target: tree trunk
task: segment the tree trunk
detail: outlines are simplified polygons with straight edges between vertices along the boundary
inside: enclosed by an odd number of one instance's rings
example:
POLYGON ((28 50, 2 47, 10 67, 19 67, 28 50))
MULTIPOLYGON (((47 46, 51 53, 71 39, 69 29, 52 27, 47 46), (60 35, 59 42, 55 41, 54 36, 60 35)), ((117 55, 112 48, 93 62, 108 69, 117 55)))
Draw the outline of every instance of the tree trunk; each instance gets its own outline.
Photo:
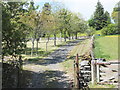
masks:
POLYGON ((62 43, 62 31, 60 31, 60 40, 62 43))
POLYGON ((64 31, 64 40, 66 43, 66 31, 64 31))
POLYGON ((56 46, 56 34, 54 34, 54 46, 56 46))
POLYGON ((33 56, 34 48, 34 43, 35 39, 32 39, 32 45, 31 56, 33 56))
POLYGON ((0 55, 2 56, 2 65, 4 61, 4 55, 0 55))
POLYGON ((50 38, 48 35, 48 41, 49 43, 50 38))
POLYGON ((72 33, 72 35, 72 41, 74 38, 72 33))
POLYGON ((39 38, 37 38, 36 43, 36 55, 38 55, 38 46, 39 38))
POLYGON ((27 42, 25 42, 25 55, 27 55, 27 42))
POLYGON ((77 31, 75 34, 75 39, 77 39, 77 31))
POLYGON ((46 52, 47 50, 47 45, 49 41, 49 35, 46 43, 46 52))
POLYGON ((71 37, 69 36, 71 36, 69 32, 68 34, 69 38, 70 41, 71 39, 71 37))
POLYGON ((48 41, 46 43, 46 50, 47 52, 47 47, 48 41))

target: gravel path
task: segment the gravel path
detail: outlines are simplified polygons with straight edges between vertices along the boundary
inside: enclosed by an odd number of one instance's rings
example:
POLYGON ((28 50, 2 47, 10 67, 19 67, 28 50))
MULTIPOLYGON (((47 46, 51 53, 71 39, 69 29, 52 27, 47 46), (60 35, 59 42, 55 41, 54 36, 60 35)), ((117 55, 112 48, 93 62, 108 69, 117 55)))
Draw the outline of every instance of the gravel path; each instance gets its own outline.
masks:
POLYGON ((26 71, 30 71, 31 76, 30 74, 29 77, 26 77, 27 80, 29 80, 29 84, 28 82, 27 87, 32 88, 69 88, 70 78, 63 69, 61 65, 58 63, 65 61, 63 60, 67 59, 67 56, 70 51, 71 50, 72 50, 75 45, 79 42, 80 42, 80 40, 76 40, 76 41, 69 42, 68 44, 62 46, 58 49, 49 55, 47 58, 43 59, 43 63, 29 63, 28 65, 28 63, 24 65, 24 69, 25 67, 26 71))

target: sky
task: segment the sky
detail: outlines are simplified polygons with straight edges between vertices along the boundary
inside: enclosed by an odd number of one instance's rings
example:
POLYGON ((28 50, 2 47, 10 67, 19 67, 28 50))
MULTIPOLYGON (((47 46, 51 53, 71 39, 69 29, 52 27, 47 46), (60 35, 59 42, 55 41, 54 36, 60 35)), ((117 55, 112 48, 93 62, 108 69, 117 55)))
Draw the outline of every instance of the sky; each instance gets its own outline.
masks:
MULTIPOLYGON (((35 5, 40 5, 40 9, 44 4, 46 2, 54 2, 52 1, 63 3, 67 9, 71 10, 73 12, 77 12, 75 13, 79 12, 85 20, 91 19, 90 18, 92 14, 93 16, 94 10, 95 12, 95 7, 97 4, 98 0, 33 0, 35 3, 35 5)), ((115 8, 116 3, 120 1, 120 0, 99 0, 103 6, 105 11, 107 10, 110 14, 112 13, 114 6, 115 8)))

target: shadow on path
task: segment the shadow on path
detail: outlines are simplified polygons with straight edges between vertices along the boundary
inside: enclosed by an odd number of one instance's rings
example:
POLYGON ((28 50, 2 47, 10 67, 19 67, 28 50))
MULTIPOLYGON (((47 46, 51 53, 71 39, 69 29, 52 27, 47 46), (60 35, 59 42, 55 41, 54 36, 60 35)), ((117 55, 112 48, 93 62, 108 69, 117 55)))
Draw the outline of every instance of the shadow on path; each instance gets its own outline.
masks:
POLYGON ((68 88, 69 86, 69 81, 68 81, 66 76, 64 76, 65 72, 59 71, 51 71, 37 72, 33 72, 25 70, 24 72, 23 70, 23 73, 21 77, 20 86, 20 87, 25 88, 68 88))
POLYGON ((50 64, 54 64, 62 62, 67 59, 67 57, 69 53, 77 43, 80 43, 78 42, 85 40, 83 39, 79 39, 77 40, 68 42, 66 45, 61 46, 56 50, 50 54, 47 58, 43 59, 39 59, 39 58, 31 60, 32 61, 34 62, 30 62, 35 64, 38 65, 42 65, 46 66, 50 64))

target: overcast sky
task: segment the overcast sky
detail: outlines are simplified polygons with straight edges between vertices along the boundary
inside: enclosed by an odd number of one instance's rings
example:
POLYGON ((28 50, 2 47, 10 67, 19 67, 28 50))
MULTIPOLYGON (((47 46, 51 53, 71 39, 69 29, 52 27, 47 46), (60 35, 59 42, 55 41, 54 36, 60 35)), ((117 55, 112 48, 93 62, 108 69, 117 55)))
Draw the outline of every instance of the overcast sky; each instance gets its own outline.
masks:
MULTIPOLYGON (((41 8, 43 6, 45 2, 53 2, 54 1, 63 3, 67 8, 73 12, 77 12, 81 13, 84 19, 87 20, 89 19, 95 10, 95 6, 96 6, 98 0, 34 0, 35 4, 36 5, 40 5, 41 8)), ((103 6, 105 11, 107 10, 110 14, 112 13, 113 9, 118 1, 120 1, 120 0, 99 0, 103 6)))

